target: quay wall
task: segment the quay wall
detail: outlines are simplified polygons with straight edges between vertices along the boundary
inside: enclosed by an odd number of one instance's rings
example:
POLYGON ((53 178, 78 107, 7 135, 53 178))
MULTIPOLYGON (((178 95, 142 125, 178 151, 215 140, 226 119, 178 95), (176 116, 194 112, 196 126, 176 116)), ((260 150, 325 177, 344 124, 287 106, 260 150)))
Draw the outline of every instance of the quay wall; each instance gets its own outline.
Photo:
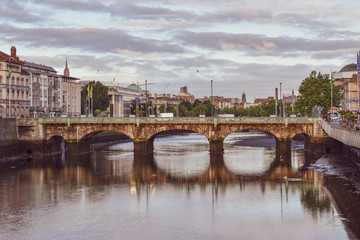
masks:
POLYGON ((0 118, 0 146, 3 146, 8 144, 12 144, 13 142, 18 140, 17 133, 16 119, 14 118, 0 118))
POLYGON ((323 129, 330 137, 335 139, 341 142, 346 145, 360 149, 360 131, 346 130, 348 129, 343 128, 339 128, 333 127, 326 121, 321 121, 321 124, 323 129))

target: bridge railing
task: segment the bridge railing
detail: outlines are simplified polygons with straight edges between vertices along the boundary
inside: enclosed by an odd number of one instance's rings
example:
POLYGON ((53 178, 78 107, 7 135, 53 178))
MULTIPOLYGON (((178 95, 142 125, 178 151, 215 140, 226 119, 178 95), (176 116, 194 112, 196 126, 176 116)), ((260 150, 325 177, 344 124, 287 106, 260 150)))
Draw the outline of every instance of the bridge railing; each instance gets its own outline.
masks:
POLYGON ((59 118, 39 118, 38 122, 42 124, 68 124, 66 125, 75 124, 96 124, 100 123, 105 124, 149 124, 159 124, 163 123, 170 124, 222 124, 226 123, 243 124, 285 124, 314 123, 318 120, 315 118, 308 118, 304 117, 296 118, 268 117, 176 117, 172 118, 160 117, 141 117, 137 118, 133 117, 89 117, 67 118, 61 117, 59 118))

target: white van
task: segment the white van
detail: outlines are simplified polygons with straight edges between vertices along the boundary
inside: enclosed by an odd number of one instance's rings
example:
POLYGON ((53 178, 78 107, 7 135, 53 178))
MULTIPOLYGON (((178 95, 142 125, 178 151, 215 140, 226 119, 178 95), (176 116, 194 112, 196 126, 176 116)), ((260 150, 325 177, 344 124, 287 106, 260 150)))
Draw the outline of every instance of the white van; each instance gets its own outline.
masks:
POLYGON ((167 118, 173 118, 174 117, 173 113, 160 113, 158 117, 167 118))
POLYGON ((235 117, 234 114, 222 114, 218 115, 218 117, 222 118, 226 117, 225 118, 229 117, 234 118, 235 117))

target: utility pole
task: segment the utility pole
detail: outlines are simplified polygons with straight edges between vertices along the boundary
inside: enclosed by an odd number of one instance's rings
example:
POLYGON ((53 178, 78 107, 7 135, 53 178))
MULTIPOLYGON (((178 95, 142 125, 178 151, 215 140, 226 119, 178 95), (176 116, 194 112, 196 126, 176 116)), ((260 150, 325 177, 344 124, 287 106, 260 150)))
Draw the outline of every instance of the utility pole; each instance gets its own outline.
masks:
POLYGON ((145 117, 148 117, 148 97, 147 84, 147 80, 145 80, 145 87, 146 101, 146 108, 145 111, 146 109, 145 117))
POLYGON ((211 95, 210 99, 211 107, 211 117, 213 117, 213 110, 214 112, 213 107, 213 103, 212 105, 213 99, 213 80, 211 80, 211 95))
MULTIPOLYGON (((282 93, 281 88, 282 84, 280 81, 280 101, 283 101, 281 100, 282 96, 282 93)), ((280 117, 282 117, 282 109, 281 105, 283 104, 280 104, 280 110, 279 108, 280 112, 280 117)))
POLYGON ((275 88, 275 116, 279 115, 278 114, 277 112, 277 108, 278 94, 278 88, 275 88))

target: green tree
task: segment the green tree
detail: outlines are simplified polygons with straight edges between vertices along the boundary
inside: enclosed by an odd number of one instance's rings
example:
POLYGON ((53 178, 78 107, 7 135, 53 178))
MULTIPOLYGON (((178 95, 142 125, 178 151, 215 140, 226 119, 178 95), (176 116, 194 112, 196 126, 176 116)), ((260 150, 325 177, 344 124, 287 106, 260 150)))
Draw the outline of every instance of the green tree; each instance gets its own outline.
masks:
POLYGON ((106 111, 110 104, 110 97, 108 94, 109 88, 99 82, 92 81, 87 84, 82 90, 81 94, 82 110, 82 114, 86 113, 85 112, 86 100, 87 95, 88 97, 88 85, 90 90, 92 86, 92 92, 93 102, 94 106, 93 107, 94 113, 96 109, 97 110, 106 111))
MULTIPOLYGON (((302 81, 299 90, 300 95, 297 100, 296 105, 296 110, 303 115, 307 114, 308 116, 312 116, 312 111, 315 106, 323 107, 323 111, 326 112, 330 109, 331 105, 331 80, 328 74, 323 74, 312 71, 308 77, 302 81)), ((341 90, 341 86, 333 86, 333 106, 338 107, 340 106, 340 102, 342 98, 341 90)))
MULTIPOLYGON (((168 113, 173 113, 175 117, 176 115, 176 107, 172 105, 167 104, 167 107, 166 112, 168 113)), ((163 104, 159 107, 159 111, 162 113, 163 113, 165 112, 164 108, 164 104, 163 104)))

